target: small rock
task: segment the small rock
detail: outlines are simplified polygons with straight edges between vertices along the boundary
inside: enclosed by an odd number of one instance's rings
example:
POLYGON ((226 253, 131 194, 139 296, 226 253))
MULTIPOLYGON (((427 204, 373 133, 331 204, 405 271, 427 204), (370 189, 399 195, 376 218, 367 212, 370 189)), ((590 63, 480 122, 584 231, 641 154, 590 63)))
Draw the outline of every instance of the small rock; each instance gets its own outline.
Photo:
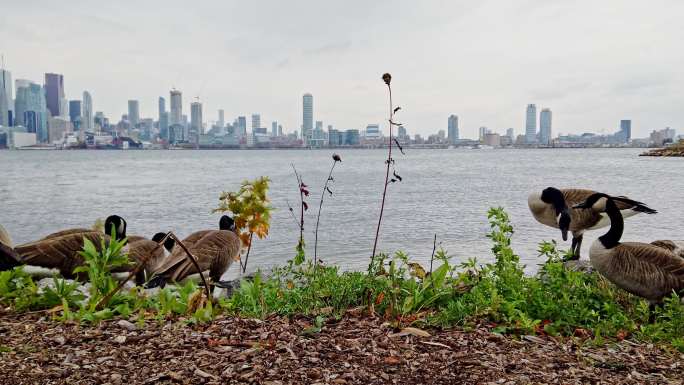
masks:
POLYGON ((133 331, 137 330, 137 326, 134 324, 126 320, 122 320, 124 319, 120 320, 117 323, 118 326, 129 331, 133 331))
POLYGON ((64 336, 61 335, 54 338, 54 341, 60 345, 64 345, 66 342, 66 340, 64 336))
POLYGON ((126 336, 122 335, 119 335, 115 337, 114 340, 116 343, 122 344, 126 342, 126 336))

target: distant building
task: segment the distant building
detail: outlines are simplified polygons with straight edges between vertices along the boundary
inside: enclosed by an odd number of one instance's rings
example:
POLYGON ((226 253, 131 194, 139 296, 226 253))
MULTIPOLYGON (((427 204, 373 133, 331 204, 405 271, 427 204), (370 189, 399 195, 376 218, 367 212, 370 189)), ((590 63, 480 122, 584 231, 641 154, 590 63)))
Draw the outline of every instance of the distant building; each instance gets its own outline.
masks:
POLYGON ((193 143, 199 143, 199 137, 203 132, 203 121, 202 104, 197 101, 192 103, 191 104, 191 116, 190 123, 189 140, 193 143))
POLYGON ((364 133, 364 137, 367 139, 380 139, 381 135, 380 131, 379 124, 368 124, 364 133))
POLYGON ((223 109, 219 109, 218 112, 218 118, 217 125, 223 129, 225 126, 225 114, 223 109))
POLYGON ((449 116, 448 121, 448 139, 451 144, 455 144, 459 139, 459 127, 458 116, 452 114, 452 115, 449 116))
POLYGON ((278 125, 278 135, 276 136, 282 137, 283 135, 283 129, 282 125, 278 125))
POLYGON ((344 144, 347 145, 355 146, 360 144, 360 137, 359 130, 353 129, 349 129, 351 130, 346 130, 344 134, 344 144))
POLYGON ((82 101, 82 119, 81 126, 84 131, 93 131, 95 127, 94 126, 93 102, 89 91, 84 91, 82 101))
POLYGON ((29 81, 17 80, 17 92, 15 106, 16 118, 16 125, 25 126, 28 133, 35 133, 37 141, 43 143, 48 141, 48 130, 47 126, 48 120, 48 113, 46 105, 45 90, 41 85, 29 81))
POLYGON ((311 139, 313 128, 313 96, 309 93, 305 93, 303 96, 303 107, 302 134, 302 138, 305 144, 311 139))
POLYGON ((653 145, 657 146, 661 146, 667 143, 673 142, 676 135, 675 130, 668 127, 664 128, 666 129, 658 130, 654 130, 650 135, 650 140, 653 145))
POLYGON ((242 116, 239 116, 237 120, 237 136, 242 137, 246 136, 247 130, 246 117, 242 116))
POLYGON ((274 137, 278 137, 278 125, 277 121, 273 121, 271 125, 271 136, 274 137))
POLYGON ((552 114, 551 110, 547 108, 543 108, 540 113, 540 125, 539 142, 542 144, 547 145, 551 144, 552 138, 552 114))
POLYGON ((182 92, 173 88, 170 92, 170 106, 169 125, 177 125, 182 124, 182 92))
POLYGON ((338 130, 334 129, 329 129, 328 132, 328 146, 331 147, 335 147, 344 145, 344 134, 338 130))
POLYGON ((71 121, 67 118, 57 116, 59 117, 52 117, 48 118, 48 143, 59 143, 63 141, 67 133, 73 132, 71 121))
POLYGON ((82 110, 82 102, 79 100, 70 100, 69 103, 69 114, 70 120, 73 126, 75 131, 81 130, 82 110))
POLYGON ((397 131, 397 137, 402 141, 410 141, 410 137, 407 135, 407 131, 405 127, 403 126, 398 126, 397 131))
POLYGON ((252 131, 253 133, 257 133, 260 132, 261 124, 260 118, 260 114, 252 114, 251 118, 252 126, 251 125, 252 131))
POLYGON ((46 73, 45 76, 46 105, 49 112, 53 117, 61 116, 64 114, 63 107, 65 98, 64 89, 64 80, 62 74, 46 73))
POLYGON ((526 120, 525 141, 527 144, 536 143, 537 141, 537 137, 536 104, 528 104, 526 112, 526 120))
POLYGON ((132 127, 136 127, 140 120, 139 104, 139 100, 128 100, 128 119, 132 127))
POLYGON ((619 132, 621 137, 624 141, 626 143, 630 142, 631 138, 631 120, 621 120, 620 123, 620 132, 619 132))
POLYGON ((13 86, 10 72, 0 68, 0 126, 12 126, 14 118, 13 113, 15 110, 12 91, 13 90, 13 86))
POLYGON ((512 128, 508 128, 506 132, 506 136, 510 138, 512 142, 514 139, 515 141, 514 129, 512 128))
POLYGON ((484 142, 486 134, 489 132, 488 128, 484 126, 480 126, 478 132, 479 130, 479 133, 478 138, 480 142, 484 142))
POLYGON ((484 137, 483 143, 486 145, 494 147, 500 147, 501 145, 501 138, 499 134, 495 133, 486 133, 484 137))

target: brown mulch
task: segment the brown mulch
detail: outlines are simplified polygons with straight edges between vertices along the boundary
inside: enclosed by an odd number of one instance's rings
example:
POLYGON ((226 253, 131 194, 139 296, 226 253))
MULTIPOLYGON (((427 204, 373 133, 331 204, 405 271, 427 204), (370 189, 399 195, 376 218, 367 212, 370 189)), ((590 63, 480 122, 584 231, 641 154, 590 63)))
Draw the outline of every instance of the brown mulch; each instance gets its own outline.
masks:
POLYGON ((592 347, 573 338, 560 339, 532 336, 517 338, 500 336, 485 329, 432 331, 428 337, 396 332, 378 320, 350 313, 341 320, 328 322, 319 333, 312 332, 306 319, 273 318, 266 321, 220 317, 209 325, 189 326, 179 322, 158 323, 150 320, 142 329, 127 321, 118 320, 103 322, 96 326, 69 325, 51 321, 38 315, 0 315, 0 384, 232 384, 236 383, 277 384, 635 384, 682 384, 684 380, 684 355, 660 350, 653 346, 624 341, 600 347, 592 347))

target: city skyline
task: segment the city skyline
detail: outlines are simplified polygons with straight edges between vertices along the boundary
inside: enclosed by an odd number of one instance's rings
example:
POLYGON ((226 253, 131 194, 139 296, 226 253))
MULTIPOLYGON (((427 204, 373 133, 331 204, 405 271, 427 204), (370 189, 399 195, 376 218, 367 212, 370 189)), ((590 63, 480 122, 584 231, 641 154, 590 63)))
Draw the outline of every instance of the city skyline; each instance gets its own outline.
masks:
POLYGON ((452 2, 436 5, 404 3, 285 4, 277 2, 261 4, 202 2, 191 8, 167 2, 119 2, 95 6, 88 3, 76 9, 45 1, 29 3, 8 3, 0 19, 0 33, 10 37, 0 49, 5 55, 5 68, 13 72, 13 79, 29 79, 40 84, 46 71, 65 75, 66 100, 77 99, 87 89, 94 99, 94 109, 116 119, 127 110, 126 100, 140 100, 140 116, 156 117, 156 100, 174 86, 186 93, 186 101, 199 96, 213 121, 218 109, 224 109, 227 116, 248 115, 258 110, 266 120, 278 120, 288 132, 301 126, 301 95, 307 91, 316 96, 316 118, 340 127, 364 127, 367 122, 383 122, 386 115, 385 90, 378 76, 386 71, 393 73, 395 102, 402 107, 401 116, 409 131, 423 135, 446 128, 444 116, 458 114, 461 137, 476 137, 479 125, 501 130, 513 126, 518 133, 525 127, 520 108, 531 102, 554 109, 553 133, 617 130, 615 122, 628 116, 633 122, 633 137, 645 137, 652 129, 669 126, 681 129, 684 115, 681 108, 683 80, 679 66, 684 60, 678 41, 683 29, 678 20, 684 9, 682 2, 664 1, 648 7, 636 2, 570 3, 530 1, 523 4, 452 2), (260 14, 263 23, 251 23, 234 18, 226 25, 226 16, 260 14), (151 24, 160 8, 165 10, 165 20, 151 24), (412 25, 407 31, 386 28, 391 24, 412 25), (123 43, 132 40, 155 42, 138 46, 123 43), (60 31, 53 33, 54 20, 62 20, 60 31), (50 60, 35 60, 37 52, 50 60))

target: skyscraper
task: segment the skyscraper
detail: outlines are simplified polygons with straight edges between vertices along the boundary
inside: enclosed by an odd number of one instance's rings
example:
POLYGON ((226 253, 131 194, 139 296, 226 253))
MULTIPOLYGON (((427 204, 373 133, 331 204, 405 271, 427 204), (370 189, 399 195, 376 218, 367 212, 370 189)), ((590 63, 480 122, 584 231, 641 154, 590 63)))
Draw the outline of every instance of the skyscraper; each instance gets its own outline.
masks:
POLYGON ((306 145, 311 138, 313 129, 313 96, 309 93, 305 93, 303 96, 303 114, 302 135, 302 139, 306 145))
POLYGON ((64 91, 64 80, 62 74, 46 73, 45 76, 46 105, 49 112, 53 117, 61 116, 66 112, 63 110, 64 98, 65 100, 64 91))
POLYGON ((260 114, 252 114, 251 118, 252 120, 252 133, 256 133, 260 132, 261 125, 260 118, 260 114))
POLYGON ((218 112, 218 117, 217 126, 221 127, 223 129, 225 126, 225 116, 224 111, 223 109, 219 109, 218 112))
POLYGON ((191 110, 190 133, 190 140, 196 143, 200 142, 199 141, 199 137, 203 132, 203 127, 202 104, 198 101, 191 103, 191 110))
POLYGON ((25 80, 17 80, 17 91, 15 107, 15 112, 17 116, 17 124, 26 127, 27 132, 36 133, 37 141, 44 142, 48 141, 47 118, 47 112, 45 94, 45 89, 41 85, 25 80))
POLYGON ((92 98, 88 91, 83 91, 82 110, 82 129, 85 131, 90 131, 94 130, 94 116, 93 111, 92 98))
POLYGON ((625 143, 629 142, 631 139, 631 120, 621 120, 620 123, 620 133, 625 143))
POLYGON ((514 140, 514 129, 512 128, 508 128, 506 132, 506 136, 507 136, 512 140, 514 140))
POLYGON ((458 116, 452 114, 452 115, 449 116, 448 121, 448 136, 449 142, 453 144, 457 142, 459 139, 459 133, 458 116))
POLYGON ((182 120, 182 93, 178 90, 172 89, 170 92, 170 109, 169 124, 174 125, 181 124, 182 120))
POLYGON ((535 143, 536 141, 537 130, 536 113, 536 104, 528 104, 526 114, 526 120, 525 143, 535 143))
POLYGON ((539 136, 541 144, 547 145, 551 144, 552 138, 552 111, 548 108, 543 108, 540 113, 540 132, 539 136))
POLYGON ((278 135, 278 125, 277 121, 273 121, 271 125, 271 136, 273 137, 277 137, 278 135))
POLYGON ((10 72, 0 68, 0 126, 11 126, 14 119, 13 114, 15 111, 12 92, 13 88, 10 72))
POLYGON ((486 136, 489 132, 488 128, 484 126, 480 126, 482 127, 479 127, 479 140, 483 142, 486 136))
POLYGON ((246 117, 242 116, 239 116, 237 120, 237 136, 242 137, 246 136, 247 130, 246 117))
POLYGON ((69 103, 69 117, 75 131, 79 130, 81 129, 82 113, 82 102, 79 100, 70 100, 69 103))
POLYGON ((131 125, 131 127, 135 127, 139 122, 140 120, 139 105, 139 101, 137 100, 128 100, 128 119, 131 125))

